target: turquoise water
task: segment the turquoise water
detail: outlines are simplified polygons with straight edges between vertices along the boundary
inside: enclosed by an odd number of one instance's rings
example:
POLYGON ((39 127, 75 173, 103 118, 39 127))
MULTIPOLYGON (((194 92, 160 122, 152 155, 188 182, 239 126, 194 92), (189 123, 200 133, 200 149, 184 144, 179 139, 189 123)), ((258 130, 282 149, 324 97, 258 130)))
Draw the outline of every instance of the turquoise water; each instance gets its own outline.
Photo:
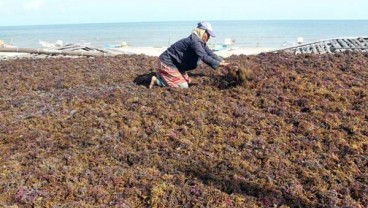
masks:
MULTIPOLYGON (((59 25, 25 26, 0 27, 0 39, 19 47, 41 47, 39 40, 55 43, 57 40, 61 40, 65 43, 90 43, 95 46, 102 47, 108 47, 126 42, 130 46, 143 46, 166 47, 178 40, 189 35, 191 31, 196 25, 197 22, 189 21, 184 22, 152 22, 130 23, 111 23, 89 24, 59 25)), ((241 47, 258 47, 279 48, 289 46, 296 41, 298 37, 303 37, 305 43, 331 38, 342 37, 368 36, 368 20, 315 21, 305 20, 298 20, 294 21, 211 21, 217 37, 211 38, 210 43, 215 44, 222 44, 226 38, 236 39, 235 45, 241 47)))

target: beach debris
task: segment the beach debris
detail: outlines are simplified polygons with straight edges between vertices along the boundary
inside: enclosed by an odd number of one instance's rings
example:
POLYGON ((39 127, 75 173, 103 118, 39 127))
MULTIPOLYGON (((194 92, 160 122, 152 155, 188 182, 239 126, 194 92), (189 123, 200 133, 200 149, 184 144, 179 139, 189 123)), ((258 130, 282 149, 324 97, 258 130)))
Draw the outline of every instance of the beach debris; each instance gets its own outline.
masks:
MULTIPOLYGON (((18 53, 21 55, 12 55, 10 59, 23 58, 33 58, 31 59, 40 58, 46 58, 51 57, 55 58, 60 57, 81 57, 86 56, 84 57, 114 56, 119 55, 124 53, 116 51, 107 50, 92 46, 88 43, 74 44, 66 44, 64 45, 62 40, 59 40, 55 43, 51 43, 44 41, 38 41, 44 48, 30 48, 8 47, 0 47, 0 52, 13 53, 18 53)), ((3 59, 7 59, 7 57, 3 55, 3 59)))
POLYGON ((58 48, 63 46, 63 42, 62 40, 58 40, 54 43, 47 42, 45 41, 39 40, 39 44, 44 47, 47 48, 58 48))
POLYGON ((297 44, 300 45, 304 43, 304 38, 302 37, 298 37, 297 40, 297 44))
POLYGON ((114 56, 117 54, 113 54, 108 52, 101 49, 87 47, 83 47, 79 48, 77 47, 73 50, 68 50, 48 49, 43 49, 25 48, 21 48, 15 47, 17 48, 0 48, 0 52, 11 52, 22 53, 51 55, 52 56, 88 56, 92 57, 105 56, 114 56))
POLYGON ((234 50, 239 48, 234 45, 236 41, 235 39, 227 38, 223 41, 225 42, 221 44, 209 44, 209 48, 214 51, 230 50, 234 50))
POLYGON ((16 47, 12 44, 5 43, 5 41, 1 40, 0 41, 0 48, 14 48, 16 47))
POLYGON ((122 42, 118 45, 115 46, 115 48, 123 48, 128 46, 128 43, 123 41, 124 42, 122 42))
MULTIPOLYGON (((91 46, 88 44, 67 44, 63 45, 62 41, 58 41, 54 44, 50 44, 46 42, 42 42, 42 45, 46 48, 37 48, 39 49, 31 48, 20 48, 16 47, 8 48, 0 48, 0 52, 9 52, 22 53, 26 53, 30 54, 29 58, 35 58, 39 57, 44 59, 46 54, 47 55, 55 57, 63 57, 67 56, 72 57, 78 57, 85 56, 89 57, 108 56, 114 56, 122 54, 118 52, 114 51, 107 50, 96 47, 91 46), (36 55, 31 54, 37 54, 36 55)), ((20 56, 23 58, 28 56, 20 56)))
POLYGON ((298 45, 296 46, 289 47, 272 51, 270 52, 286 52, 296 54, 315 54, 336 53, 348 51, 359 52, 368 52, 368 37, 356 37, 338 38, 323 40, 315 42, 303 44, 304 39, 299 37, 298 40, 298 45))
POLYGON ((56 49, 64 52, 75 51, 84 51, 88 52, 105 53, 109 53, 109 51, 107 50, 96 47, 91 46, 87 45, 73 44, 65 44, 67 45, 58 48, 56 49))

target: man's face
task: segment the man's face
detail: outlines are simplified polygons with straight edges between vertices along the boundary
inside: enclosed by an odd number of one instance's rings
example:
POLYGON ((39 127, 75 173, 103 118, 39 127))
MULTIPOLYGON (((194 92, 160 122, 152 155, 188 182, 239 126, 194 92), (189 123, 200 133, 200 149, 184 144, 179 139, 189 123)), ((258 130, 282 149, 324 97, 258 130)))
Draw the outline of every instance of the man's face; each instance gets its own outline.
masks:
POLYGON ((210 35, 206 32, 205 32, 202 38, 203 42, 206 43, 207 43, 210 37, 210 35))

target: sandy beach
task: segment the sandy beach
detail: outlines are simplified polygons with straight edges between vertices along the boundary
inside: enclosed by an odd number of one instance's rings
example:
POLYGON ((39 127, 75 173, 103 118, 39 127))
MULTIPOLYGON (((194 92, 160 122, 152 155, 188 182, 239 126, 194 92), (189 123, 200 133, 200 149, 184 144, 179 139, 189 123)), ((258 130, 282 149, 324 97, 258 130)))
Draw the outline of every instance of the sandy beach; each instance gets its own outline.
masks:
MULTIPOLYGON (((127 47, 115 48, 111 48, 106 50, 114 54, 132 54, 152 56, 158 56, 168 48, 164 47, 139 47, 125 46, 127 47)), ((254 48, 241 48, 227 49, 218 51, 214 51, 216 54, 220 56, 225 58, 229 57, 233 55, 255 55, 264 52, 268 52, 274 50, 273 48, 252 47, 254 48)), ((42 58, 46 57, 45 55, 41 56, 38 56, 34 54, 21 53, 15 52, 0 52, 0 60, 14 59, 21 58, 42 58)))
POLYGON ((13 52, 15 53, 9 52, 0 52, 0 60, 7 59, 18 58, 20 58, 25 57, 30 55, 26 53, 19 53, 13 52))
MULTIPOLYGON (((218 55, 225 58, 229 57, 233 55, 242 55, 240 54, 247 55, 255 55, 264 52, 268 52, 274 50, 273 48, 253 47, 249 48, 238 48, 215 51, 214 52, 218 55)), ((135 47, 127 46, 125 47, 112 49, 112 51, 120 52, 128 54, 141 54, 151 56, 158 56, 168 48, 164 47, 135 47)))

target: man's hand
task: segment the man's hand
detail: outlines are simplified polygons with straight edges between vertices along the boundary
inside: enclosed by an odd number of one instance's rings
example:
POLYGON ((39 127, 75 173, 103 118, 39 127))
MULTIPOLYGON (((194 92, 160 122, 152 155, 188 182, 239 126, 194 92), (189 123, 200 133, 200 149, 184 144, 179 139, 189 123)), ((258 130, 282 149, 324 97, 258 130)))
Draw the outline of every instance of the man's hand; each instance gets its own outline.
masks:
POLYGON ((220 62, 219 66, 223 67, 227 69, 230 67, 230 63, 228 63, 223 60, 223 61, 220 62))

